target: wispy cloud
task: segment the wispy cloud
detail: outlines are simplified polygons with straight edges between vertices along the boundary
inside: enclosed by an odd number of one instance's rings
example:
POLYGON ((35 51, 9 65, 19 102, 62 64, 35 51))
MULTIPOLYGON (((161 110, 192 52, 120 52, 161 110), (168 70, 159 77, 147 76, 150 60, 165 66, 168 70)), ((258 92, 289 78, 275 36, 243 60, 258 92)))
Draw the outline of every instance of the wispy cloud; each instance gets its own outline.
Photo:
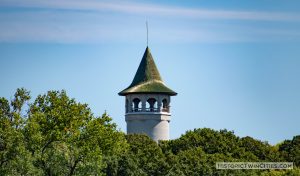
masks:
POLYGON ((252 11, 224 10, 204 9, 171 6, 157 5, 152 4, 138 3, 119 1, 107 1, 85 0, 86 1, 78 0, 42 0, 44 1, 36 0, 2 0, 0 6, 5 7, 13 7, 36 8, 63 9, 66 10, 79 10, 102 11, 110 11, 123 13, 136 14, 148 16, 148 15, 161 16, 171 16, 191 18, 216 19, 239 20, 253 20, 276 21, 300 21, 300 15, 293 13, 270 12, 252 11))
POLYGON ((35 0, 1 0, 0 8, 14 9, 0 12, 0 42, 57 42, 61 43, 126 42, 143 42, 145 38, 144 28, 143 25, 146 18, 150 19, 151 27, 150 36, 152 41, 159 42, 237 42, 295 40, 300 40, 299 27, 300 18, 298 14, 267 12, 237 11, 202 9, 189 8, 158 5, 127 2, 113 2, 89 0, 84 1, 74 0, 45 0, 41 1, 35 0))

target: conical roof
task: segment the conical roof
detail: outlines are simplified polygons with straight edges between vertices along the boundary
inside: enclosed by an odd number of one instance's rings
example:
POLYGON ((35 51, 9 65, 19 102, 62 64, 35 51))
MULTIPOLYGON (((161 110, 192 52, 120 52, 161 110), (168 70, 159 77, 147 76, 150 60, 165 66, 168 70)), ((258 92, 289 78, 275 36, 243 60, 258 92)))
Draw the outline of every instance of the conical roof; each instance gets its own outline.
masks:
POLYGON ((147 47, 144 54, 137 71, 133 80, 130 86, 119 93, 119 95, 124 96, 128 94, 139 93, 161 93, 171 95, 176 95, 178 94, 166 86, 162 80, 162 79, 158 70, 148 47, 147 47))

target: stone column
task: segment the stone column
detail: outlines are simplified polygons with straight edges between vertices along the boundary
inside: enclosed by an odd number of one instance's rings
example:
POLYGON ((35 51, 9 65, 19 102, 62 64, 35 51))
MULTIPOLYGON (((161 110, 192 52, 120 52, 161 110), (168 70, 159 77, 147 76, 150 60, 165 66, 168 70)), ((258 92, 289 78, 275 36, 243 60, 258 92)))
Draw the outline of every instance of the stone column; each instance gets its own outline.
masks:
POLYGON ((157 104, 158 108, 157 106, 159 112, 162 112, 162 101, 161 103, 162 99, 161 95, 158 95, 157 100, 157 104))
POLYGON ((146 112, 146 97, 144 96, 141 97, 142 105, 142 112, 146 112))

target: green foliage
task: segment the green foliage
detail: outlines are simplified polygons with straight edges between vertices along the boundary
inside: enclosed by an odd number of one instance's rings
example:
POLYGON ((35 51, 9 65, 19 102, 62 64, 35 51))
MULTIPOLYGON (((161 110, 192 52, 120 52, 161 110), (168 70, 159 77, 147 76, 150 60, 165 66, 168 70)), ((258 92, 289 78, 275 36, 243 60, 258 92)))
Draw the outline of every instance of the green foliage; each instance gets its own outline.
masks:
POLYGON ((192 149, 190 148, 200 147, 202 148, 204 152, 211 154, 216 153, 232 153, 238 146, 238 137, 236 137, 233 133, 226 130, 222 130, 218 132, 211 129, 205 128, 203 129, 196 129, 192 131, 188 131, 178 139, 177 139, 170 141, 169 145, 169 149, 171 149, 174 154, 176 154, 183 150, 192 149))
POLYGON ((273 146, 250 137, 239 138, 232 131, 222 130, 218 131, 206 128, 188 131, 179 138, 174 140, 155 142, 145 135, 137 134, 126 135, 118 130, 116 124, 112 123, 111 117, 106 113, 99 117, 93 114, 87 104, 81 104, 68 97, 65 91, 50 91, 43 95, 40 95, 29 105, 30 96, 29 91, 22 88, 17 90, 11 102, 4 98, 0 98, 0 175, 130 175, 134 176, 153 175, 173 176, 196 175, 247 175, 280 176, 286 175, 293 176, 300 176, 300 136, 296 136, 291 140, 287 140, 277 145, 273 146), (240 161, 256 162, 261 161, 271 162, 282 161, 293 162, 295 168, 291 170, 219 170, 215 168, 216 162, 238 162, 240 161))
POLYGON ((299 176, 300 174, 300 170, 299 168, 295 168, 291 170, 271 170, 263 171, 261 174, 261 176, 299 176))
POLYGON ((250 152, 256 156, 260 161, 273 161, 273 162, 277 161, 281 161, 282 159, 279 153, 277 148, 268 144, 267 142, 262 142, 258 140, 252 138, 248 136, 240 139, 240 146, 244 148, 245 148, 246 151, 250 152))
POLYGON ((118 157, 120 158, 115 158, 115 163, 110 163, 109 170, 106 170, 107 175, 166 175, 166 168, 168 168, 167 164, 166 164, 164 155, 158 144, 145 135, 133 134, 135 135, 127 135, 126 138, 129 145, 129 150, 125 153, 118 157))
POLYGON ((201 129, 196 129, 192 131, 188 131, 178 139, 172 140, 164 144, 163 142, 161 145, 163 150, 169 150, 175 154, 179 153, 180 151, 185 150, 192 149, 196 147, 200 147, 205 153, 210 154, 220 153, 226 156, 236 158, 247 161, 257 161, 257 157, 251 152, 240 146, 240 138, 234 135, 232 131, 223 130, 217 131, 207 128, 201 129))
MULTIPOLYGON (((235 136, 233 132, 225 130, 216 131, 208 128, 201 129, 196 129, 192 131, 188 131, 183 135, 180 138, 168 141, 162 141, 160 144, 161 149, 166 156, 172 156, 173 160, 167 161, 168 164, 175 163, 177 168, 185 175, 249 175, 272 174, 274 173, 295 175, 299 171, 276 171, 266 172, 262 170, 217 170, 215 167, 216 162, 239 162, 243 161, 248 162, 254 162, 263 161, 267 162, 288 161, 293 161, 297 163, 295 160, 300 161, 295 157, 300 156, 295 152, 286 152, 289 153, 293 153, 291 158, 291 154, 286 156, 293 160, 286 160, 281 157, 282 153, 277 149, 281 147, 272 146, 267 143, 248 137, 240 138, 235 136)), ((287 146, 294 148, 286 151, 294 151, 298 143, 294 141, 286 142, 287 146)))
POLYGON ((35 175, 41 173, 38 169, 33 166, 33 159, 29 152, 26 148, 24 136, 22 126, 24 123, 23 115, 21 113, 24 106, 26 102, 30 99, 29 92, 22 88, 23 89, 17 89, 14 98, 11 102, 11 107, 9 101, 4 98, 0 98, 0 175, 35 175))
POLYGON ((25 115, 22 115, 22 106, 30 99, 29 92, 24 89, 18 89, 10 106, 6 99, 0 98, 0 119, 1 123, 0 130, 0 162, 1 166, 0 175, 101 175, 102 169, 106 167, 106 163, 104 162, 103 158, 112 154, 116 155, 123 152, 128 148, 124 134, 116 129, 116 125, 110 121, 113 120, 105 113, 100 117, 95 117, 86 104, 77 103, 74 99, 70 99, 67 95, 65 91, 50 91, 44 95, 39 95, 32 104, 30 104, 28 110, 25 115))
POLYGON ((251 170, 217 170, 215 166, 217 161, 218 162, 233 162, 237 161, 237 160, 231 157, 225 155, 221 153, 207 154, 199 147, 195 148, 189 149, 188 150, 182 151, 178 154, 179 158, 179 166, 180 170, 185 174, 183 175, 195 175, 193 176, 202 175, 255 175, 257 171, 251 170))
POLYGON ((284 159, 291 162, 294 162, 295 165, 299 167, 300 167, 300 135, 296 136, 294 136, 292 140, 286 140, 281 144, 279 146, 279 150, 281 153, 284 159))

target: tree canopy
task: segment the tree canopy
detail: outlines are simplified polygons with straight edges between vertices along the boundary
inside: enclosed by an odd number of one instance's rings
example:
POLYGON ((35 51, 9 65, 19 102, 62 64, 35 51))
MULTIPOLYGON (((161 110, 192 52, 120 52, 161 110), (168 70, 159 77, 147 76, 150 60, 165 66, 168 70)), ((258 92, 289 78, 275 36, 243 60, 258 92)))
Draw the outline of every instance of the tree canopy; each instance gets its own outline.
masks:
POLYGON ((22 109, 30 98, 29 92, 24 89, 18 89, 13 100, 10 105, 6 99, 0 98, 1 114, 1 134, 0 143, 1 153, 0 157, 1 161, 1 168, 0 172, 4 175, 81 175, 96 175, 102 172, 102 169, 106 167, 104 157, 109 155, 122 153, 127 147, 125 136, 123 133, 117 130, 116 124, 112 123, 112 119, 106 113, 98 117, 93 114, 87 104, 81 104, 68 97, 65 91, 50 91, 43 95, 39 95, 33 102, 29 104, 26 113, 22 114, 22 109))
POLYGON ((99 116, 93 114, 87 104, 82 104, 73 99, 68 97, 65 91, 49 91, 45 94, 38 95, 32 102, 30 92, 23 88, 19 88, 11 101, 0 97, 0 175, 103 175, 183 175, 261 175, 265 176, 292 175, 300 175, 300 136, 296 136, 290 140, 286 140, 274 146, 248 136, 242 138, 235 135, 233 131, 229 131, 225 129, 219 131, 207 128, 200 128, 188 131, 180 137, 172 140, 155 142, 147 136, 142 134, 133 134, 127 135, 120 131, 106 112, 99 116), (218 170, 215 166, 216 162, 240 162, 238 161, 253 162, 275 162, 279 161, 294 162, 294 170, 218 170))

